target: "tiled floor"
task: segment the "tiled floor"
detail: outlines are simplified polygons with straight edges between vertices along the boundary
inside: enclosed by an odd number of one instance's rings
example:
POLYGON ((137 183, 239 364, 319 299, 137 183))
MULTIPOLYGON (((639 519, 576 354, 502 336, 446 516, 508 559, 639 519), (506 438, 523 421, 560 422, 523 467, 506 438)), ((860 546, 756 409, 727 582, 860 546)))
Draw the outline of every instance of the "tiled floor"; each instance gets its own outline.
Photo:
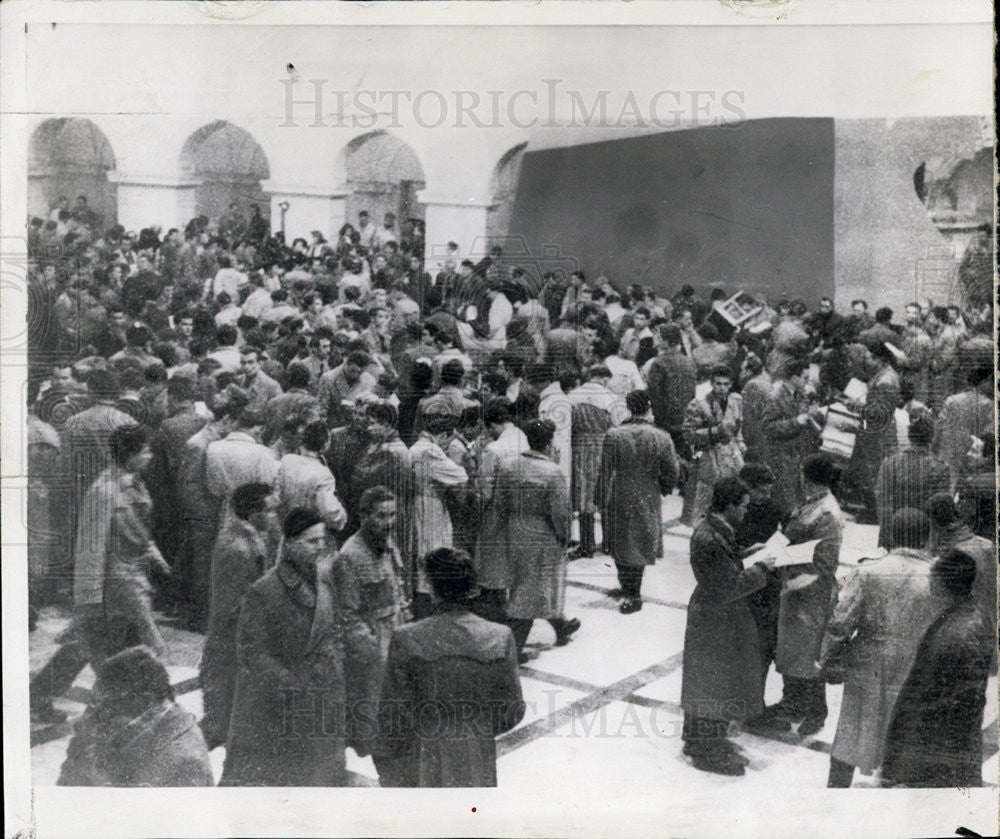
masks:
MULTIPOLYGON (((738 784, 772 790, 789 785, 820 790, 825 786, 829 751, 840 706, 841 688, 830 686, 827 692, 830 714, 825 730, 801 741, 793 732, 772 740, 742 733, 735 738, 750 762, 744 778, 726 778, 697 771, 681 753, 679 700, 686 604, 695 585, 688 561, 689 535, 671 523, 664 538, 664 557, 645 572, 643 610, 627 617, 617 613, 617 602, 606 594, 617 585, 613 564, 605 555, 570 563, 565 614, 581 619, 582 626, 569 645, 555 648, 552 628, 537 620, 527 643, 532 659, 522 669, 522 685, 528 709, 523 722, 498 740, 498 785, 528 791, 544 786, 556 771, 563 782, 613 801, 615 789, 660 789, 679 784, 692 792, 738 784)), ((166 625, 164 632, 171 649, 169 670, 183 707, 199 715, 201 699, 195 678, 202 637, 166 625)), ((35 728, 32 733, 33 774, 35 785, 55 784, 71 730, 69 725, 35 728)), ((36 671, 51 654, 67 619, 47 611, 31 640, 31 669, 36 671)), ((997 687, 992 677, 988 693, 984 780, 995 781, 998 769, 996 749, 997 687)), ((94 675, 88 669, 82 673, 69 697, 58 700, 57 705, 74 716, 80 714, 94 675)), ((373 763, 348 752, 348 765, 356 785, 368 786, 377 784, 373 763)), ((849 524, 851 542, 874 548, 874 528, 849 524)), ((768 704, 780 698, 781 680, 772 670, 765 689, 768 704)), ((676 522, 680 500, 674 495, 664 501, 664 522, 676 522)), ((219 747, 211 755, 216 774, 220 774, 225 750, 219 747)), ((855 786, 874 786, 878 779, 855 775, 855 786)))

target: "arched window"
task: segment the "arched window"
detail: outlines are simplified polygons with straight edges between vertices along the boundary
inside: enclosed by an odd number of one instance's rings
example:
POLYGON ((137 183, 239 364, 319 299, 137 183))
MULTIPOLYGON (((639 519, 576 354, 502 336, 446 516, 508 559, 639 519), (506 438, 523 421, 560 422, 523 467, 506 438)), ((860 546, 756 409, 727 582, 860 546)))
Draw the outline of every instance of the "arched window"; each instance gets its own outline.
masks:
POLYGON ((116 185, 108 181, 107 172, 116 168, 115 158, 110 143, 99 127, 89 120, 80 118, 56 118, 43 121, 33 133, 29 145, 29 171, 28 209, 30 214, 48 220, 58 205, 60 197, 66 196, 71 211, 79 208, 78 196, 84 196, 95 226, 102 230, 117 223, 116 185))

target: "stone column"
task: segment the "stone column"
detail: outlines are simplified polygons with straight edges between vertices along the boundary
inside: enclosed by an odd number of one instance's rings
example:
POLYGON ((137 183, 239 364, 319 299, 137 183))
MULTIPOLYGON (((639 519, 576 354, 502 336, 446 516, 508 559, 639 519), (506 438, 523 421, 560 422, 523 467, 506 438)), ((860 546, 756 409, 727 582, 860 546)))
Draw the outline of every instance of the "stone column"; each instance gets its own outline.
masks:
POLYGON ((346 220, 346 201, 351 192, 350 187, 320 187, 300 186, 264 181, 261 186, 269 194, 271 203, 271 221, 272 232, 279 232, 282 228, 282 204, 287 203, 284 219, 285 240, 290 244, 294 238, 304 238, 309 242, 311 230, 320 230, 329 242, 335 242, 340 228, 346 220))
POLYGON ((111 170, 108 174, 108 181, 117 184, 118 223, 127 229, 136 231, 154 225, 162 225, 164 234, 171 227, 182 229, 196 214, 196 190, 201 180, 172 176, 150 175, 134 175, 111 170))
POLYGON ((417 195, 426 210, 425 250, 427 269, 433 273, 445 259, 448 242, 455 242, 459 247, 460 259, 471 259, 478 262, 489 250, 487 236, 487 216, 491 206, 490 202, 483 200, 455 198, 430 195, 425 190, 417 195))

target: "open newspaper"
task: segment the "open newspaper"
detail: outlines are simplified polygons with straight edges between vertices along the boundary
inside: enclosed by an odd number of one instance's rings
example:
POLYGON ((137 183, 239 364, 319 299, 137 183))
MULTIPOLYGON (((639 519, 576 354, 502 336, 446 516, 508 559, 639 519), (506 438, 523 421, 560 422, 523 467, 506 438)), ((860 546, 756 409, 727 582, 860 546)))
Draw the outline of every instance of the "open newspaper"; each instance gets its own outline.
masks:
POLYGON ((763 547, 743 560, 744 567, 748 568, 755 563, 769 557, 775 557, 775 567, 782 567, 808 564, 812 562, 814 549, 820 540, 813 540, 792 545, 783 533, 777 531, 768 540, 763 547))

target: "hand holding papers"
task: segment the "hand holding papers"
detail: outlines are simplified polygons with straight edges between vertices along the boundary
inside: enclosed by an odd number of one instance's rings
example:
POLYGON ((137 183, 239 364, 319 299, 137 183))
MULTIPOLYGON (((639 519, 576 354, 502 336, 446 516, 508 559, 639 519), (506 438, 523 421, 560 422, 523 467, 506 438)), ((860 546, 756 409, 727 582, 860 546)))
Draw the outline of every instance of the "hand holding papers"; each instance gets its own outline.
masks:
POLYGON ((774 568, 798 565, 809 564, 813 561, 813 550, 820 540, 814 540, 790 546, 788 539, 781 532, 777 532, 765 543, 764 547, 749 556, 743 560, 744 567, 747 568, 768 558, 774 558, 774 568))

